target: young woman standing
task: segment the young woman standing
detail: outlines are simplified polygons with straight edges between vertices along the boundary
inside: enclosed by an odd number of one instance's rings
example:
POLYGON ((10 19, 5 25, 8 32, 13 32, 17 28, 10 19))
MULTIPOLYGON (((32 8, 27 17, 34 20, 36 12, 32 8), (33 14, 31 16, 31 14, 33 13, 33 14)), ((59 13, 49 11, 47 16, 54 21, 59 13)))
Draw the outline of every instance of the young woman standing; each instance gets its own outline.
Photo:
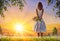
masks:
POLYGON ((44 11, 43 6, 41 2, 39 2, 37 8, 36 9, 36 13, 37 17, 32 18, 37 21, 36 22, 34 29, 36 33, 37 31, 38 38, 40 35, 43 36, 43 32, 47 31, 46 30, 46 28, 44 20, 42 19, 43 13, 44 11))

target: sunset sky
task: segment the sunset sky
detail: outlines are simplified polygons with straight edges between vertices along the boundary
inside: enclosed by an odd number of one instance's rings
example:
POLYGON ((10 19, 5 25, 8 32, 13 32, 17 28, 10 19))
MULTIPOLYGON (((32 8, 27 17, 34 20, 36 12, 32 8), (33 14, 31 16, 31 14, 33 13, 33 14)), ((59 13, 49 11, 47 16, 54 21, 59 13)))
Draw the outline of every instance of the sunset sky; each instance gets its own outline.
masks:
MULTIPOLYGON (((28 31, 33 32, 33 27, 34 29, 35 20, 34 22, 32 18, 35 16, 36 16, 36 12, 35 11, 37 7, 37 3, 40 2, 42 2, 44 10, 44 13, 43 18, 48 29, 50 28, 52 26, 48 26, 49 24, 52 25, 50 24, 54 25, 55 23, 55 27, 57 23, 58 26, 60 26, 60 25, 58 25, 60 23, 60 19, 57 17, 56 16, 55 11, 54 11, 51 9, 53 4, 51 6, 47 6, 47 4, 46 0, 26 0, 26 3, 22 11, 16 6, 14 6, 8 7, 8 11, 5 11, 4 13, 5 17, 3 19, 0 15, 0 23, 1 27, 6 29, 13 30, 14 30, 14 25, 18 23, 21 24, 23 24, 24 28, 28 31), (48 28, 48 27, 49 27, 49 28, 48 28)), ((53 25, 52 27, 54 27, 53 25)))

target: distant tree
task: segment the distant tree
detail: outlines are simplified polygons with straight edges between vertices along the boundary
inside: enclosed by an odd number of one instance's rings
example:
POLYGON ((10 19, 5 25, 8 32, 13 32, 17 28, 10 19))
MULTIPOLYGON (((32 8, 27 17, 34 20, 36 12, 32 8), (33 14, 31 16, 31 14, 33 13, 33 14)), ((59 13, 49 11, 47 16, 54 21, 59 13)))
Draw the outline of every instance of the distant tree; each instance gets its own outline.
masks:
POLYGON ((2 35, 2 30, 0 25, 0 35, 2 35))
POLYGON ((23 9, 25 1, 26 0, 0 0, 0 14, 3 18, 4 16, 3 12, 7 10, 7 6, 8 7, 12 5, 13 6, 18 6, 20 8, 18 9, 23 9))
POLYGON ((57 35, 57 28, 55 26, 53 29, 53 35, 57 35))
POLYGON ((48 33, 48 36, 50 36, 50 33, 48 33))
POLYGON ((49 5, 54 4, 53 7, 53 11, 56 10, 56 14, 57 14, 59 18, 60 16, 60 0, 47 0, 48 6, 51 6, 49 5))

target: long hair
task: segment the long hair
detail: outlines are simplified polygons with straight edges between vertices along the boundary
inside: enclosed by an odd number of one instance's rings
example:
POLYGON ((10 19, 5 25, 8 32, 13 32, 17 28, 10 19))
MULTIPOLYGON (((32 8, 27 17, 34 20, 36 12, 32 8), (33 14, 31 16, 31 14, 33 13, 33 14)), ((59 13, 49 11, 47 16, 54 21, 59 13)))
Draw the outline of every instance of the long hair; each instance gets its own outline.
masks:
POLYGON ((38 8, 39 10, 43 9, 43 6, 41 2, 38 3, 38 8))

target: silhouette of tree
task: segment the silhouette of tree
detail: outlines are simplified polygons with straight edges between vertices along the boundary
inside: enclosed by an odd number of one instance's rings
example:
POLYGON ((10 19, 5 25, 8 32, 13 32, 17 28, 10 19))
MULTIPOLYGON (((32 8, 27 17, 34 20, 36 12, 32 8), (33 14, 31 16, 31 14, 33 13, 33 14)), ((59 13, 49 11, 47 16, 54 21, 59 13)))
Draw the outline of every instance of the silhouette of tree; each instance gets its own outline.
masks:
POLYGON ((3 12, 6 11, 7 11, 7 7, 12 6, 10 5, 16 6, 20 7, 18 8, 22 10, 24 6, 25 0, 0 0, 0 14, 3 18, 4 16, 3 12))
POLYGON ((55 26, 53 30, 53 35, 57 35, 57 30, 55 26))
POLYGON ((53 7, 53 11, 56 10, 56 14, 57 14, 59 18, 60 16, 60 0, 47 0, 48 6, 51 6, 49 5, 54 4, 53 7))

